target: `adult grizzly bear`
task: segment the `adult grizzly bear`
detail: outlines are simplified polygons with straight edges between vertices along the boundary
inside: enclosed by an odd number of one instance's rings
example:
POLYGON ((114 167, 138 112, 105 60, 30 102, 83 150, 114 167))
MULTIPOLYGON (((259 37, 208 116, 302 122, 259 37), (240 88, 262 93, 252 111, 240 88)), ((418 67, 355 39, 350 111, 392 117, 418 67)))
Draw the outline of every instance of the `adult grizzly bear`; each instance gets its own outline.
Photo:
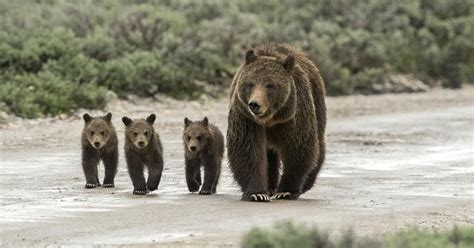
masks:
POLYGON ((278 44, 267 44, 246 52, 244 60, 234 78, 231 86, 227 138, 229 164, 234 177, 243 192, 242 200, 259 201, 270 201, 270 195, 274 199, 295 199, 312 187, 324 161, 325 155, 325 146, 324 137, 326 121, 325 91, 324 84, 318 69, 308 57, 291 46, 278 44), (280 162, 284 164, 280 180, 280 162))

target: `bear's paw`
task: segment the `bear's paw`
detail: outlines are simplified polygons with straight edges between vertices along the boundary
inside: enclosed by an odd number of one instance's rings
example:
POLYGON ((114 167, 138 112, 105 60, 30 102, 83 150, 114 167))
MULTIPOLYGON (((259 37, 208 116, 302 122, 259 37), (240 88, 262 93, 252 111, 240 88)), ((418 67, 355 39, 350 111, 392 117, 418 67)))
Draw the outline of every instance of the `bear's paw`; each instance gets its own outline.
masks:
POLYGON ((97 184, 93 183, 86 183, 85 186, 86 190, 87 189, 97 188, 97 184))
POLYGON ((270 202, 271 200, 270 196, 268 194, 264 193, 254 193, 256 194, 251 194, 249 198, 251 201, 260 202, 270 202))
POLYGON ((300 194, 293 193, 289 192, 276 192, 272 197, 272 199, 276 199, 279 200, 283 199, 288 200, 294 200, 298 198, 300 194))

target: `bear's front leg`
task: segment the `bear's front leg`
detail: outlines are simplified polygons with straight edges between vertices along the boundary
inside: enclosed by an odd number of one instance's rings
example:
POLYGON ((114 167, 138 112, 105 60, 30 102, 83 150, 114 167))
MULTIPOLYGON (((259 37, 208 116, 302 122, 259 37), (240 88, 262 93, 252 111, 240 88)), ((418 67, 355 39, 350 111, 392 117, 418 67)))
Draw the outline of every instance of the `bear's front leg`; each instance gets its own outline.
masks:
POLYGON ((117 171, 118 161, 118 153, 117 149, 114 149, 113 151, 106 153, 105 152, 102 156, 102 160, 104 164, 105 170, 105 175, 102 187, 107 188, 113 188, 114 186, 114 179, 116 175, 117 171))
POLYGON ((97 167, 100 160, 99 152, 93 148, 88 147, 84 147, 82 153, 82 165, 86 180, 86 183, 85 188, 95 188, 100 185, 100 183, 98 179, 98 174, 97 167))
POLYGON ((267 202, 271 201, 268 190, 268 166, 265 147, 264 147, 266 136, 264 128, 243 116, 231 110, 229 114, 229 126, 227 134, 227 141, 229 165, 233 174, 234 178, 240 186, 243 193, 242 200, 262 202, 267 202))
POLYGON ((273 195, 272 199, 280 199, 295 200, 301 195, 302 191, 303 184, 309 171, 316 165, 315 155, 315 151, 311 151, 310 146, 306 149, 303 148, 298 150, 288 150, 283 152, 284 156, 283 161, 283 173, 278 188, 277 192, 273 195))
POLYGON ((133 194, 139 195, 143 195, 147 194, 147 191, 145 179, 143 173, 144 166, 137 155, 133 154, 125 154, 128 156, 126 156, 128 171, 134 187, 133 194))
POLYGON ((218 166, 220 166, 214 157, 210 156, 206 156, 203 161, 204 165, 204 183, 199 193, 199 194, 204 195, 210 195, 217 191, 216 190, 215 188, 218 180, 219 174, 219 170, 218 166))
POLYGON ((157 189, 159 185, 161 179, 163 168, 163 159, 161 155, 157 153, 157 154, 154 155, 153 160, 148 163, 148 173, 147 188, 149 191, 153 191, 157 189))
POLYGON ((193 193, 199 191, 200 185, 201 185, 200 170, 201 162, 199 159, 193 158, 185 158, 185 170, 187 186, 188 186, 188 190, 193 193))

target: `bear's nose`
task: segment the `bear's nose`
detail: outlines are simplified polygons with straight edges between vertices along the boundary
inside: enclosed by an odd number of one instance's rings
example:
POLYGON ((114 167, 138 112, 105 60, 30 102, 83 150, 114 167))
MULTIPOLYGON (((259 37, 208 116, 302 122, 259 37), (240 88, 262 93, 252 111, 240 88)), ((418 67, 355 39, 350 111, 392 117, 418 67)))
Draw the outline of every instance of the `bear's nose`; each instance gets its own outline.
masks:
POLYGON ((144 146, 145 142, 143 141, 139 141, 138 144, 140 146, 144 146))
POLYGON ((94 142, 94 146, 98 148, 100 146, 100 142, 94 142))
POLYGON ((260 107, 260 105, 255 101, 250 101, 248 104, 249 109, 254 113, 259 113, 260 107))
POLYGON ((196 146, 190 146, 191 151, 194 151, 192 152, 196 151, 196 146))

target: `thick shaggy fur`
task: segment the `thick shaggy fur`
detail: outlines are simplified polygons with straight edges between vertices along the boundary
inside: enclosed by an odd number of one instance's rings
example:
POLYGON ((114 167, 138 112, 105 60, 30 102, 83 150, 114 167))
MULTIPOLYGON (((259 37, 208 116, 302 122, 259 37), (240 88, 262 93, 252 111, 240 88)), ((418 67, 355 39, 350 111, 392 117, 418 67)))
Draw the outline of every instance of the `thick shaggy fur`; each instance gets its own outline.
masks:
POLYGON ((144 195, 158 188, 161 178, 163 167, 163 148, 158 133, 156 133, 153 126, 156 117, 153 113, 145 119, 137 119, 133 120, 127 117, 123 117, 122 120, 126 127, 125 132, 125 155, 127 163, 128 171, 134 187, 133 194, 144 195), (145 165, 148 170, 148 178, 145 182, 144 171, 145 165))
POLYGON ((105 177, 103 183, 103 187, 114 187, 114 179, 117 172, 118 158, 118 141, 115 129, 111 122, 112 114, 110 113, 104 116, 98 117, 93 117, 86 113, 83 117, 85 124, 82 134, 81 142, 82 144, 82 165, 86 180, 85 188, 96 188, 97 186, 101 186, 98 176, 98 165, 101 159, 105 168, 105 177))
POLYGON ((246 53, 245 60, 237 72, 231 85, 228 123, 227 142, 229 164, 234 177, 243 192, 242 200, 269 201, 272 194, 275 199, 295 199, 312 187, 323 164, 325 155, 325 144, 324 137, 326 122, 325 92, 324 83, 316 66, 306 55, 287 45, 269 44, 251 50, 246 53), (251 103, 257 103, 257 111, 252 110, 251 103), (280 163, 283 163, 282 174, 280 178, 280 163))
POLYGON ((198 191, 201 184, 201 175, 200 170, 201 166, 204 167, 204 183, 201 188, 199 194, 207 195, 216 193, 216 189, 220 175, 221 170, 221 166, 224 150, 224 139, 222 134, 216 126, 208 123, 208 118, 206 117, 201 121, 192 121, 185 117, 185 127, 183 133, 183 139, 185 154, 185 159, 186 181, 190 192, 194 192, 198 191))

